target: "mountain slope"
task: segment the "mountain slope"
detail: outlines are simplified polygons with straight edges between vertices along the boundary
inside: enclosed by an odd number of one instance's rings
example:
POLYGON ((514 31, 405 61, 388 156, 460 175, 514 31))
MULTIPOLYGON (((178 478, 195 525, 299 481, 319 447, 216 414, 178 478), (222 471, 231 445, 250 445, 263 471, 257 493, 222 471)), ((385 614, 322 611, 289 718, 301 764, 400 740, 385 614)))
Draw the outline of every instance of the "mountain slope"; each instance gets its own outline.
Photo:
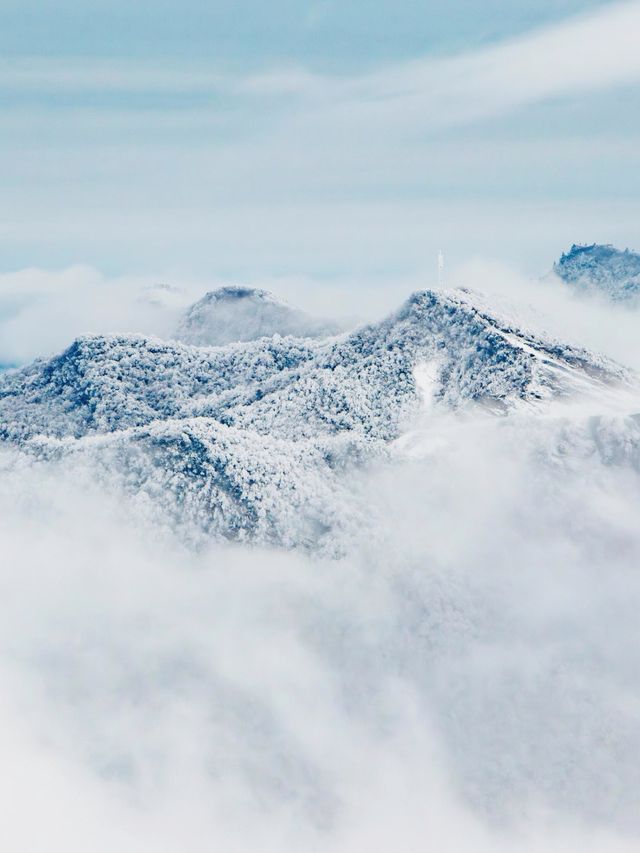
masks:
POLYGON ((413 419, 425 401, 416 373, 427 364, 434 372, 432 391, 434 403, 456 408, 474 404, 500 414, 525 405, 537 405, 553 399, 624 381, 627 375, 623 369, 586 351, 537 338, 506 320, 490 315, 473 294, 461 292, 441 293, 426 291, 414 294, 397 313, 380 323, 367 326, 320 350, 316 357, 296 368, 292 382, 291 371, 272 376, 264 383, 260 398, 228 409, 225 421, 260 431, 307 437, 319 432, 358 431, 370 438, 386 441, 395 439, 413 419))
POLYGON ((508 320, 490 314, 479 298, 468 292, 437 293, 426 291, 414 294, 395 315, 334 340, 316 341, 278 337, 218 348, 193 347, 149 338, 113 336, 78 339, 67 351, 48 361, 41 361, 0 378, 0 430, 5 439, 23 439, 36 434, 79 437, 95 432, 109 432, 168 418, 205 417, 290 439, 348 431, 383 440, 394 439, 421 404, 421 391, 416 382, 415 370, 426 363, 435 365, 434 398, 454 408, 474 402, 501 413, 524 403, 534 404, 593 386, 624 381, 625 370, 591 353, 534 336, 508 320))
POLYGON ((0 377, 0 436, 7 446, 19 447, 29 458, 47 461, 69 459, 153 507, 166 523, 181 528, 192 542, 208 536, 331 549, 332 532, 350 526, 358 503, 344 472, 394 451, 392 443, 405 433, 426 405, 442 412, 473 408, 500 415, 524 411, 544 411, 549 402, 633 386, 634 378, 624 369, 596 355, 538 336, 492 311, 478 295, 463 291, 444 293, 425 291, 414 294, 395 315, 337 338, 314 340, 277 336, 213 349, 133 336, 81 338, 62 354, 0 377))
POLYGON ((304 341, 290 338, 229 346, 223 349, 205 349, 149 338, 130 336, 97 336, 77 339, 64 353, 49 360, 38 360, 29 366, 2 376, 0 380, 0 438, 22 440, 38 434, 61 437, 113 431, 146 424, 156 420, 180 416, 186 404, 202 397, 220 399, 225 393, 240 386, 248 392, 276 372, 294 367, 314 355, 315 349, 304 341))

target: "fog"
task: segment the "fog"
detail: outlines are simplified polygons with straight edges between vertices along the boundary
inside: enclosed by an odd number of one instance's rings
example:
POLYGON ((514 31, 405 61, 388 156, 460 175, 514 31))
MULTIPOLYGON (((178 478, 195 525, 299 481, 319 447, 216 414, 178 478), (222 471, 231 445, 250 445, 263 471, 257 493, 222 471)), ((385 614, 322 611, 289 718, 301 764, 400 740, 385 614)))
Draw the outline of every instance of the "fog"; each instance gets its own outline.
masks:
POLYGON ((405 441, 403 460, 359 473, 353 487, 369 497, 369 515, 345 559, 330 562, 282 552, 216 545, 197 555, 182 549, 173 534, 136 514, 135 502, 57 467, 16 466, 5 454, 0 485, 1 588, 4 802, 11 806, 2 831, 12 850, 328 850, 631 850, 637 848, 640 780, 640 648, 637 615, 640 598, 639 461, 634 423, 621 414, 599 421, 566 407, 558 417, 498 419, 436 415, 418 424, 405 441))
POLYGON ((604 296, 578 294, 549 271, 538 278, 523 275, 519 270, 493 260, 477 258, 455 267, 448 286, 464 286, 504 299, 507 311, 514 310, 518 318, 528 319, 533 330, 544 330, 557 339, 595 350, 640 371, 640 343, 638 333, 640 322, 640 311, 635 307, 623 304, 614 305, 604 296))
MULTIPOLYGON (((185 309, 207 291, 229 284, 239 284, 268 290, 280 298, 319 317, 334 317, 344 326, 377 320, 397 309, 412 291, 438 287, 435 256, 432 263, 401 274, 365 277, 286 275, 254 275, 238 281, 216 276, 205 278, 182 277, 174 274, 108 276, 91 267, 80 265, 55 271, 34 268, 0 274, 0 366, 19 364, 63 350, 77 335, 129 333, 171 337, 185 309)), ((623 306, 614 306, 604 298, 579 296, 549 273, 554 259, 534 277, 490 257, 472 257, 452 263, 445 271, 444 288, 465 287, 489 296, 494 307, 498 296, 503 301, 505 311, 529 320, 534 330, 544 330, 556 338, 592 348, 640 371, 640 347, 637 333, 640 311, 623 306)))
MULTIPOLYGON (((615 851, 636 850, 640 833, 640 573, 640 430, 637 398, 629 394, 610 401, 574 401, 498 419, 470 410, 456 415, 429 409, 395 445, 393 459, 351 474, 354 502, 367 510, 331 560, 278 551, 213 543, 196 554, 182 547, 180 535, 133 498, 63 462, 35 465, 8 449, 0 454, 0 673, 5 847, 18 851, 315 851, 615 851)), ((636 313, 572 296, 555 280, 533 281, 501 265, 479 260, 447 273, 447 284, 472 286, 523 312, 532 325, 640 368, 636 313)), ((59 342, 36 336, 44 290, 61 307, 77 287, 48 278, 19 311, 26 333, 20 358, 59 342)), ((337 292, 293 281, 281 282, 280 293, 328 314, 337 292)), ((381 284, 368 309, 384 313, 410 281, 381 284)), ((68 326, 91 326, 91 299, 68 326)), ((120 314, 98 314, 93 319, 119 332, 120 314)), ((194 284, 175 297, 164 317, 198 289, 194 284)), ((356 283, 342 304, 356 308, 360 292, 356 283)))

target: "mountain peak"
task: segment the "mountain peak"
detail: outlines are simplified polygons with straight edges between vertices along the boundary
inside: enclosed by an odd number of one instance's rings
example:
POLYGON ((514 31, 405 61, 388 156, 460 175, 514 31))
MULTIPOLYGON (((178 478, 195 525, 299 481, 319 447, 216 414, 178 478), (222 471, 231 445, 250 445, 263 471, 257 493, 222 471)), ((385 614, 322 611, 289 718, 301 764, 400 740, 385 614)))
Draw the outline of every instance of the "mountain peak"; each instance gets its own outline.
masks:
POLYGON ((497 312, 484 296, 471 291, 416 291, 392 316, 333 338, 317 339, 300 336, 300 314, 260 291, 225 288, 208 295, 191 309, 202 309, 207 336, 236 334, 244 317, 251 326, 244 341, 213 347, 128 335, 81 337, 59 355, 0 376, 0 447, 13 446, 37 459, 83 458, 108 478, 120 477, 128 490, 147 496, 169 518, 189 518, 189 529, 230 538, 249 537, 290 546, 288 522, 293 513, 305 517, 303 542, 320 545, 340 518, 329 521, 343 468, 385 454, 427 412, 465 410, 498 415, 548 409, 556 401, 614 394, 634 384, 635 377, 605 359, 526 329, 508 310, 497 312), (275 312, 293 312, 298 334, 281 335, 292 314, 275 312), (246 316, 237 306, 249 306, 246 316))
POLYGON ((563 254, 558 262, 554 266, 554 271, 559 278, 577 292, 585 294, 600 294, 616 303, 634 303, 640 301, 640 255, 628 249, 621 250, 609 244, 594 244, 585 245, 573 244, 569 252, 563 254))
POLYGON ((301 337, 324 337, 339 332, 338 327, 332 323, 317 319, 287 304, 268 291, 250 287, 231 285, 207 293, 187 310, 176 331, 175 338, 184 343, 199 346, 222 346, 235 342, 244 342, 274 335, 301 337))
POLYGON ((266 290, 239 285, 227 285, 206 293, 197 304, 219 302, 231 302, 239 300, 250 300, 264 302, 271 302, 281 304, 285 304, 273 294, 266 290))

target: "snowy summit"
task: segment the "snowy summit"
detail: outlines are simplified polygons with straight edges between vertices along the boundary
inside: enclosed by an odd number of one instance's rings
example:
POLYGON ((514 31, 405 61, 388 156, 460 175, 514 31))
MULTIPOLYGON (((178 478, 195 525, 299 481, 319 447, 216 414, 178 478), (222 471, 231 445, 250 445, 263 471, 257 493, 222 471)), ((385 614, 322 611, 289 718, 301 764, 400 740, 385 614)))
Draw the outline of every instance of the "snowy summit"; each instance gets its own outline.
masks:
POLYGON ((198 538, 210 536, 316 548, 332 543, 335 529, 348 523, 355 509, 345 486, 344 470, 393 451, 394 443, 427 409, 436 413, 470 408, 492 416, 545 409, 555 400, 603 393, 629 381, 629 372, 596 355, 534 334, 513 319, 498 316, 477 293, 418 291, 388 318, 335 337, 311 338, 303 316, 259 291, 226 289, 207 296, 188 313, 183 329, 189 344, 136 336, 97 336, 80 338, 59 355, 0 377, 0 442, 18 448, 31 459, 76 459, 153 503, 162 516, 198 538), (225 338, 237 338, 242 332, 238 316, 246 317, 245 341, 221 345, 225 338))
POLYGON ((188 309, 175 334, 176 339, 185 343, 198 346, 222 346, 234 342, 254 340, 275 335, 303 337, 319 337, 335 334, 338 330, 335 325, 314 318, 302 311, 287 304, 265 290, 238 286, 227 286, 208 293, 188 309))
POLYGON ((563 254, 558 262, 554 266, 554 272, 566 283, 578 292, 586 294, 600 294, 617 303, 636 303, 640 298, 640 255, 627 249, 623 251, 609 245, 594 244, 588 245, 574 245, 569 252, 563 254))

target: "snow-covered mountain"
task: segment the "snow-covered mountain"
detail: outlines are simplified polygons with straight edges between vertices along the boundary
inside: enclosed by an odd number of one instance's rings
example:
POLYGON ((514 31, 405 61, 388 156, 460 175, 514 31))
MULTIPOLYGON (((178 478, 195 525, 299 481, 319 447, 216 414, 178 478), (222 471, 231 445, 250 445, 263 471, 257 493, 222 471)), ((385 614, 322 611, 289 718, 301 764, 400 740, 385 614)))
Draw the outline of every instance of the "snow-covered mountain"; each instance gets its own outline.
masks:
POLYGON ((492 312, 479 296, 465 290, 440 293, 425 291, 414 294, 395 315, 334 339, 316 341, 292 336, 266 339, 220 347, 199 347, 137 336, 97 336, 78 339, 60 355, 5 375, 0 386, 0 427, 3 439, 22 440, 37 435, 80 438, 87 434, 113 432, 162 420, 203 417, 291 440, 347 432, 385 441, 395 439, 423 402, 424 390, 415 376, 428 364, 435 374, 431 389, 434 401, 457 407, 474 403, 500 413, 524 405, 538 405, 553 398, 628 380, 628 373, 621 367, 592 353, 541 337, 492 312))
POLYGON ((344 471, 394 452, 395 443, 427 408, 442 412, 471 409, 497 415, 546 409, 553 401, 607 393, 636 381, 627 370, 601 357, 538 335, 493 312, 480 296, 466 291, 441 292, 418 291, 391 317, 335 338, 273 337, 218 347, 204 347, 140 337, 94 337, 78 339, 60 355, 0 377, 0 438, 33 458, 52 460, 63 458, 96 471, 154 507, 168 523, 179 522, 191 538, 212 536, 324 548, 358 514, 358 500, 344 471))
POLYGON ((566 283, 580 293, 598 293, 617 303, 637 303, 640 298, 640 255, 627 249, 623 251, 608 245, 574 245, 568 252, 563 254, 558 262, 554 266, 554 272, 566 283))
POLYGON ((184 343, 200 346, 220 346, 239 341, 249 341, 278 334, 282 336, 321 337, 337 333, 338 326, 328 321, 319 320, 283 302, 267 291, 248 287, 228 286, 209 292, 187 310, 176 331, 175 338, 184 343))
MULTIPOLYGON (((267 828, 292 809, 294 831, 274 850, 371 850, 371 812, 365 811, 363 836, 342 835, 362 801, 393 814, 398 802, 411 807, 392 821, 382 847, 397 847, 398 825, 409 822, 406 849, 413 849, 439 811, 466 829, 468 814, 508 832, 494 845, 484 830, 454 849, 511 850, 521 819, 541 813, 569 829, 569 849, 585 849, 572 828, 585 824, 589 835, 618 827, 630 841, 640 833, 638 610, 640 603, 640 392, 636 376, 618 364, 529 328, 513 310, 470 291, 418 292, 384 320, 332 337, 269 336, 212 347, 131 335, 81 337, 58 355, 0 375, 0 540, 2 544, 2 676, 16 698, 15 725, 4 733, 22 744, 25 710, 39 742, 65 762, 63 775, 44 773, 39 802, 49 803, 53 780, 71 775, 84 787, 105 785, 105 804, 136 802, 183 825, 222 849, 262 849, 267 828), (223 814, 259 829, 246 843, 226 844, 217 824, 223 814), (208 833, 193 821, 192 798, 215 823, 208 833), (447 781, 432 785, 433 767, 447 781)), ((602 319, 615 333, 619 314, 600 305, 602 319)), ((20 771, 25 752, 5 751, 20 771)), ((30 776, 24 802, 34 800, 30 776)))

